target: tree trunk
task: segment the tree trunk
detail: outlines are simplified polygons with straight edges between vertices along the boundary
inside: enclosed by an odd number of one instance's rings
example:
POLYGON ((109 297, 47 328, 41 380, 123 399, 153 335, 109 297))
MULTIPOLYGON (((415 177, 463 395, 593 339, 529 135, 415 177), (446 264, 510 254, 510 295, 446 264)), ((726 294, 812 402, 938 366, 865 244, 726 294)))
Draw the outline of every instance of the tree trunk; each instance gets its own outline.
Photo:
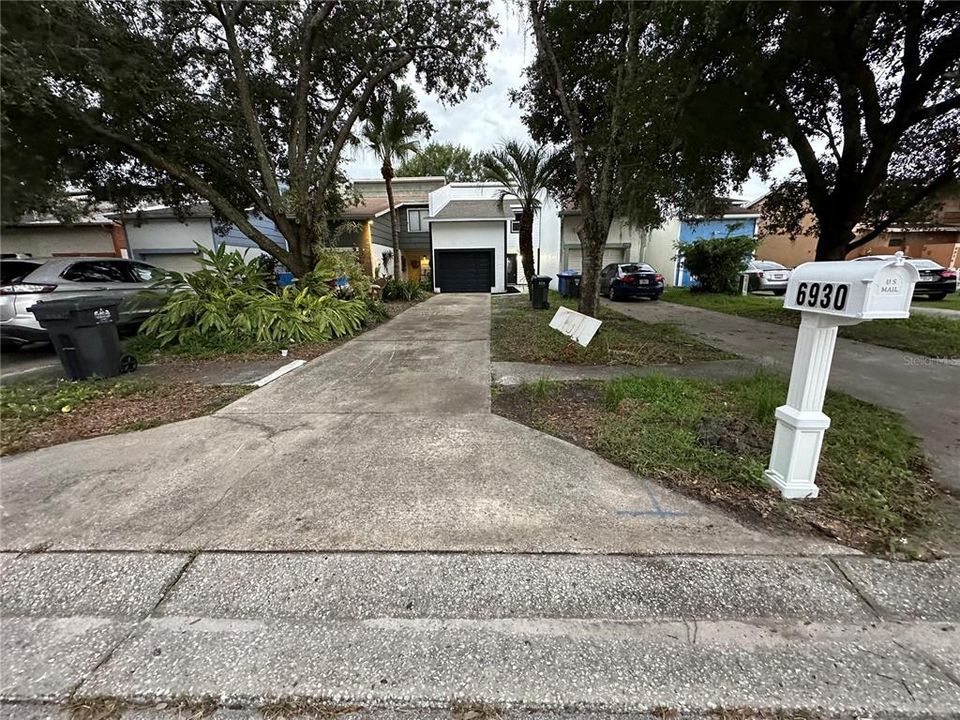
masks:
POLYGON ((605 237, 598 238, 590 235, 585 224, 576 229, 581 242, 582 254, 582 275, 578 311, 592 317, 597 317, 599 306, 599 274, 601 269, 603 251, 605 244, 605 237))
POLYGON ((852 228, 852 224, 842 221, 825 222, 821 219, 815 257, 815 261, 833 261, 846 259, 848 244, 854 240, 854 234, 852 228))
POLYGON ((394 176, 394 171, 388 159, 383 164, 381 171, 385 182, 391 225, 393 252, 393 277, 397 280, 401 280, 402 276, 401 257, 398 218, 395 205, 392 184, 392 180, 394 176))
POLYGON ((519 245, 524 275, 528 288, 532 286, 532 279, 535 274, 533 251, 533 229, 534 209, 524 209, 521 215, 519 230, 519 245))

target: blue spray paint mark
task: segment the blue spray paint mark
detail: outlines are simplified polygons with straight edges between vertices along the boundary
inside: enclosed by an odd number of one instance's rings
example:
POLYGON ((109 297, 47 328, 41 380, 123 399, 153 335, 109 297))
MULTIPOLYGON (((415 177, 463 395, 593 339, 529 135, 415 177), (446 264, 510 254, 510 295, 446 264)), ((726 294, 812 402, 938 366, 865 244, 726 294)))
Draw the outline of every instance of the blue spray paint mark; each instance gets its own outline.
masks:
POLYGON ((651 510, 620 510, 615 513, 619 516, 628 516, 632 517, 643 516, 652 516, 660 518, 671 517, 680 517, 690 514, 686 512, 664 510, 663 508, 647 483, 643 483, 643 487, 654 508, 651 510))

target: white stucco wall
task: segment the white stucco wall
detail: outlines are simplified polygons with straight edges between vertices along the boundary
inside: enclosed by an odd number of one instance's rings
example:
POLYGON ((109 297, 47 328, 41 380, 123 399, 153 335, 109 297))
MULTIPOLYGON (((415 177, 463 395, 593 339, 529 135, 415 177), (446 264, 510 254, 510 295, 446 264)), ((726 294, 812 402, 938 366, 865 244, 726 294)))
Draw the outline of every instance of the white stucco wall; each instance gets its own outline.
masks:
POLYGON ((670 286, 674 285, 676 265, 675 257, 677 252, 676 243, 679 237, 680 227, 680 220, 675 218, 669 220, 661 226, 650 231, 650 237, 647 246, 645 262, 651 265, 659 272, 664 275, 666 285, 670 286))
POLYGON ((213 250, 214 244, 214 235, 210 218, 194 217, 181 222, 174 218, 144 219, 138 222, 130 220, 126 221, 126 227, 129 249, 135 254, 152 250, 172 250, 185 251, 194 250, 196 243, 213 250))
MULTIPOLYGON (((433 250, 454 249, 491 249, 495 251, 494 260, 495 285, 491 288, 491 292, 505 292, 504 221, 487 221, 431 222, 433 245, 433 250)), ((434 269, 434 279, 436 282, 436 255, 430 263, 434 269)))
POLYGON ((371 243, 371 253, 374 269, 380 268, 380 276, 384 276, 393 277, 393 265, 392 258, 385 266, 383 263, 383 253, 389 252, 393 253, 393 247, 375 243, 371 243))
MULTIPOLYGON (((650 260, 651 236, 649 232, 636 229, 620 218, 615 218, 611 224, 607 237, 606 245, 609 250, 622 249, 622 262, 646 262, 653 264, 650 260)), ((568 215, 560 219, 561 228, 558 232, 562 245, 561 262, 561 268, 566 269, 570 264, 570 250, 580 250, 580 242, 576 232, 576 227, 581 221, 580 215, 568 215)), ((611 257, 615 254, 611 252, 606 255, 611 257)))

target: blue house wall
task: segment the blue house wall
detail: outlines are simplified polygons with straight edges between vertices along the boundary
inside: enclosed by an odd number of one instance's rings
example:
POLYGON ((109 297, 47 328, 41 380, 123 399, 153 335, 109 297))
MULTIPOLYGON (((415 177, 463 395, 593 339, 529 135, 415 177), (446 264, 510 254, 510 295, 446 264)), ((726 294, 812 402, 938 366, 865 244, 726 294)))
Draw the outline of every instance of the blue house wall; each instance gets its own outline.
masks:
MULTIPOLYGON (((698 221, 682 221, 680 226, 679 243, 681 245, 693 242, 697 240, 724 237, 731 235, 747 235, 754 236, 756 232, 756 218, 715 218, 698 221)), ((677 286, 688 287, 692 284, 692 280, 683 263, 681 249, 678 253, 674 282, 677 286)))
MULTIPOLYGON (((284 249, 288 249, 287 243, 272 221, 257 214, 250 213, 247 218, 253 226, 284 249)), ((224 233, 216 233, 217 244, 226 244, 232 247, 253 248, 259 247, 239 229, 235 225, 231 225, 224 233)))

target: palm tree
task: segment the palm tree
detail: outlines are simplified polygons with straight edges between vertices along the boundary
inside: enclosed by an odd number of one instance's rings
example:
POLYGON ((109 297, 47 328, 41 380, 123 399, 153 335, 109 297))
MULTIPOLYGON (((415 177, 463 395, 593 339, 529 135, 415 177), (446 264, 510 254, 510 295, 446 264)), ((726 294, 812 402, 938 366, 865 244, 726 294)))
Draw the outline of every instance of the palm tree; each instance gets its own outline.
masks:
POLYGON ((534 274, 533 247, 533 221, 540 204, 538 197, 548 186, 560 168, 561 152, 549 151, 546 147, 511 140, 504 143, 493 151, 483 156, 483 166, 486 179, 500 183, 505 188, 500 191, 499 204, 501 211, 506 197, 516 198, 522 208, 519 225, 519 244, 524 275, 529 287, 534 274))
POLYGON ((408 155, 418 153, 420 146, 415 137, 418 133, 431 130, 429 119, 424 112, 416 110, 417 101, 413 91, 409 86, 402 86, 392 92, 388 100, 373 103, 370 116, 363 129, 363 134, 377 158, 382 161, 381 174, 385 181, 391 224, 393 248, 393 277, 401 280, 401 253, 399 243, 399 227, 393 193, 392 182, 395 175, 393 166, 394 160, 402 162, 408 155))

